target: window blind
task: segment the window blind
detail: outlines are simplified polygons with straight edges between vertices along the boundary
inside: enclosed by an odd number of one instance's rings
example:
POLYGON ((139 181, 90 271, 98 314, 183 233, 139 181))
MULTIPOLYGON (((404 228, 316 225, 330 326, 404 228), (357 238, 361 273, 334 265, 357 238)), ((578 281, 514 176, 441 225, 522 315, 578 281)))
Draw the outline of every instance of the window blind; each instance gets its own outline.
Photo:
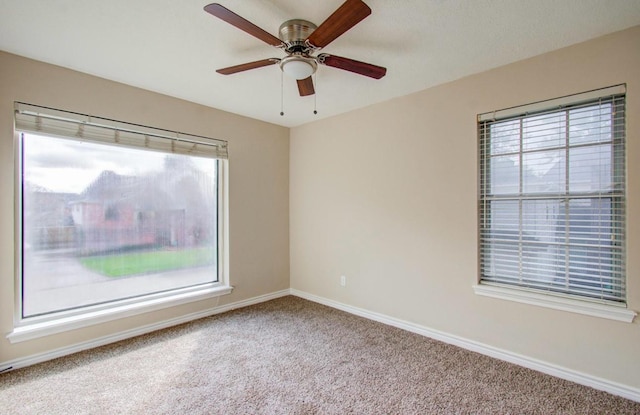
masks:
POLYGON ((483 114, 478 117, 480 166, 479 227, 480 283, 512 286, 604 302, 625 303, 625 103, 624 86, 617 86, 540 104, 483 114))
POLYGON ((15 114, 15 129, 19 131, 82 141, 87 141, 171 153, 211 158, 228 159, 227 141, 144 126, 83 114, 65 111, 18 102, 14 104, 15 114))

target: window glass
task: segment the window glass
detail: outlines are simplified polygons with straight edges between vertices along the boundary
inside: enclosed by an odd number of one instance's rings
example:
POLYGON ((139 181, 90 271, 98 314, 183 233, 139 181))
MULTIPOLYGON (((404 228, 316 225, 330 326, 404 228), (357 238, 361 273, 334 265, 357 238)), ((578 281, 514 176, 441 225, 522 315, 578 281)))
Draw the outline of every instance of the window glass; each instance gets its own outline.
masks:
POLYGON ((27 317, 205 284, 218 281, 217 262, 217 185, 218 161, 214 159, 142 150, 124 147, 26 134, 21 134, 22 176, 22 317, 27 317))
POLYGON ((563 146, 566 134, 566 118, 564 112, 528 117, 522 120, 523 127, 523 151, 529 151, 550 148, 557 148, 563 146))
POLYGON ((522 180, 524 193, 560 193, 565 191, 566 184, 565 163, 565 152, 560 150, 545 150, 536 152, 524 153, 522 157, 523 159, 522 180))

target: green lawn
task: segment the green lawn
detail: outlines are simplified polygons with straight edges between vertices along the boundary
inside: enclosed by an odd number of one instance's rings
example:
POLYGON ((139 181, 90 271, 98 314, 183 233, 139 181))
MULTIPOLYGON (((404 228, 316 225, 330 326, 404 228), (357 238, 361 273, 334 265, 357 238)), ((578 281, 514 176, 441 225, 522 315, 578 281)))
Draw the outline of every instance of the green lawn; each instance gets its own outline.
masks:
POLYGON ((110 277, 118 277, 158 272, 210 265, 214 263, 214 249, 210 248, 202 248, 178 250, 162 250, 142 252, 88 257, 79 259, 82 265, 89 269, 110 277))

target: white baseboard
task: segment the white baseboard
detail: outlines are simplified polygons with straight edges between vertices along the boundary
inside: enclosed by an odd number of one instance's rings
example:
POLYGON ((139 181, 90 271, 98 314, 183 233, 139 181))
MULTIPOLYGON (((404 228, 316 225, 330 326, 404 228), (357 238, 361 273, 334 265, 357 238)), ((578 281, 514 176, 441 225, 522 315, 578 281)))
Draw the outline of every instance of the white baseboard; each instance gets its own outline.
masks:
POLYGON ((640 389, 635 388, 583 373, 519 354, 514 353, 488 345, 409 322, 364 309, 352 306, 291 288, 291 294, 299 297, 362 317, 418 334, 488 356, 573 382, 600 390, 635 401, 640 403, 640 389))
POLYGON ((17 359, 0 363, 0 373, 21 368, 78 352, 112 343, 173 326, 240 308, 264 302, 285 296, 290 295, 290 290, 287 289, 275 292, 228 304, 213 307, 205 310, 166 320, 105 336, 88 341, 17 359))

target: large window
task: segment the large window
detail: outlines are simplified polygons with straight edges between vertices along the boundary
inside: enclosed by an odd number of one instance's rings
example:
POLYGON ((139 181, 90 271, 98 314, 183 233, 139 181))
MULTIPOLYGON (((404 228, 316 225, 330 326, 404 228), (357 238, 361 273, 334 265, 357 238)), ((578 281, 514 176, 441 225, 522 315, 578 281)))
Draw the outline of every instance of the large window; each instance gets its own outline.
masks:
POLYGON ((21 265, 19 272, 18 306, 22 321, 58 315, 71 315, 93 310, 138 303, 152 299, 157 302, 172 295, 223 286, 222 214, 224 203, 221 178, 226 157, 225 142, 22 104, 16 104, 16 128, 19 140, 21 265))
POLYGON ((484 284, 517 288, 539 293, 551 294, 612 304, 625 304, 625 99, 622 86, 543 103, 481 115, 479 119, 480 163, 480 283, 484 284))

